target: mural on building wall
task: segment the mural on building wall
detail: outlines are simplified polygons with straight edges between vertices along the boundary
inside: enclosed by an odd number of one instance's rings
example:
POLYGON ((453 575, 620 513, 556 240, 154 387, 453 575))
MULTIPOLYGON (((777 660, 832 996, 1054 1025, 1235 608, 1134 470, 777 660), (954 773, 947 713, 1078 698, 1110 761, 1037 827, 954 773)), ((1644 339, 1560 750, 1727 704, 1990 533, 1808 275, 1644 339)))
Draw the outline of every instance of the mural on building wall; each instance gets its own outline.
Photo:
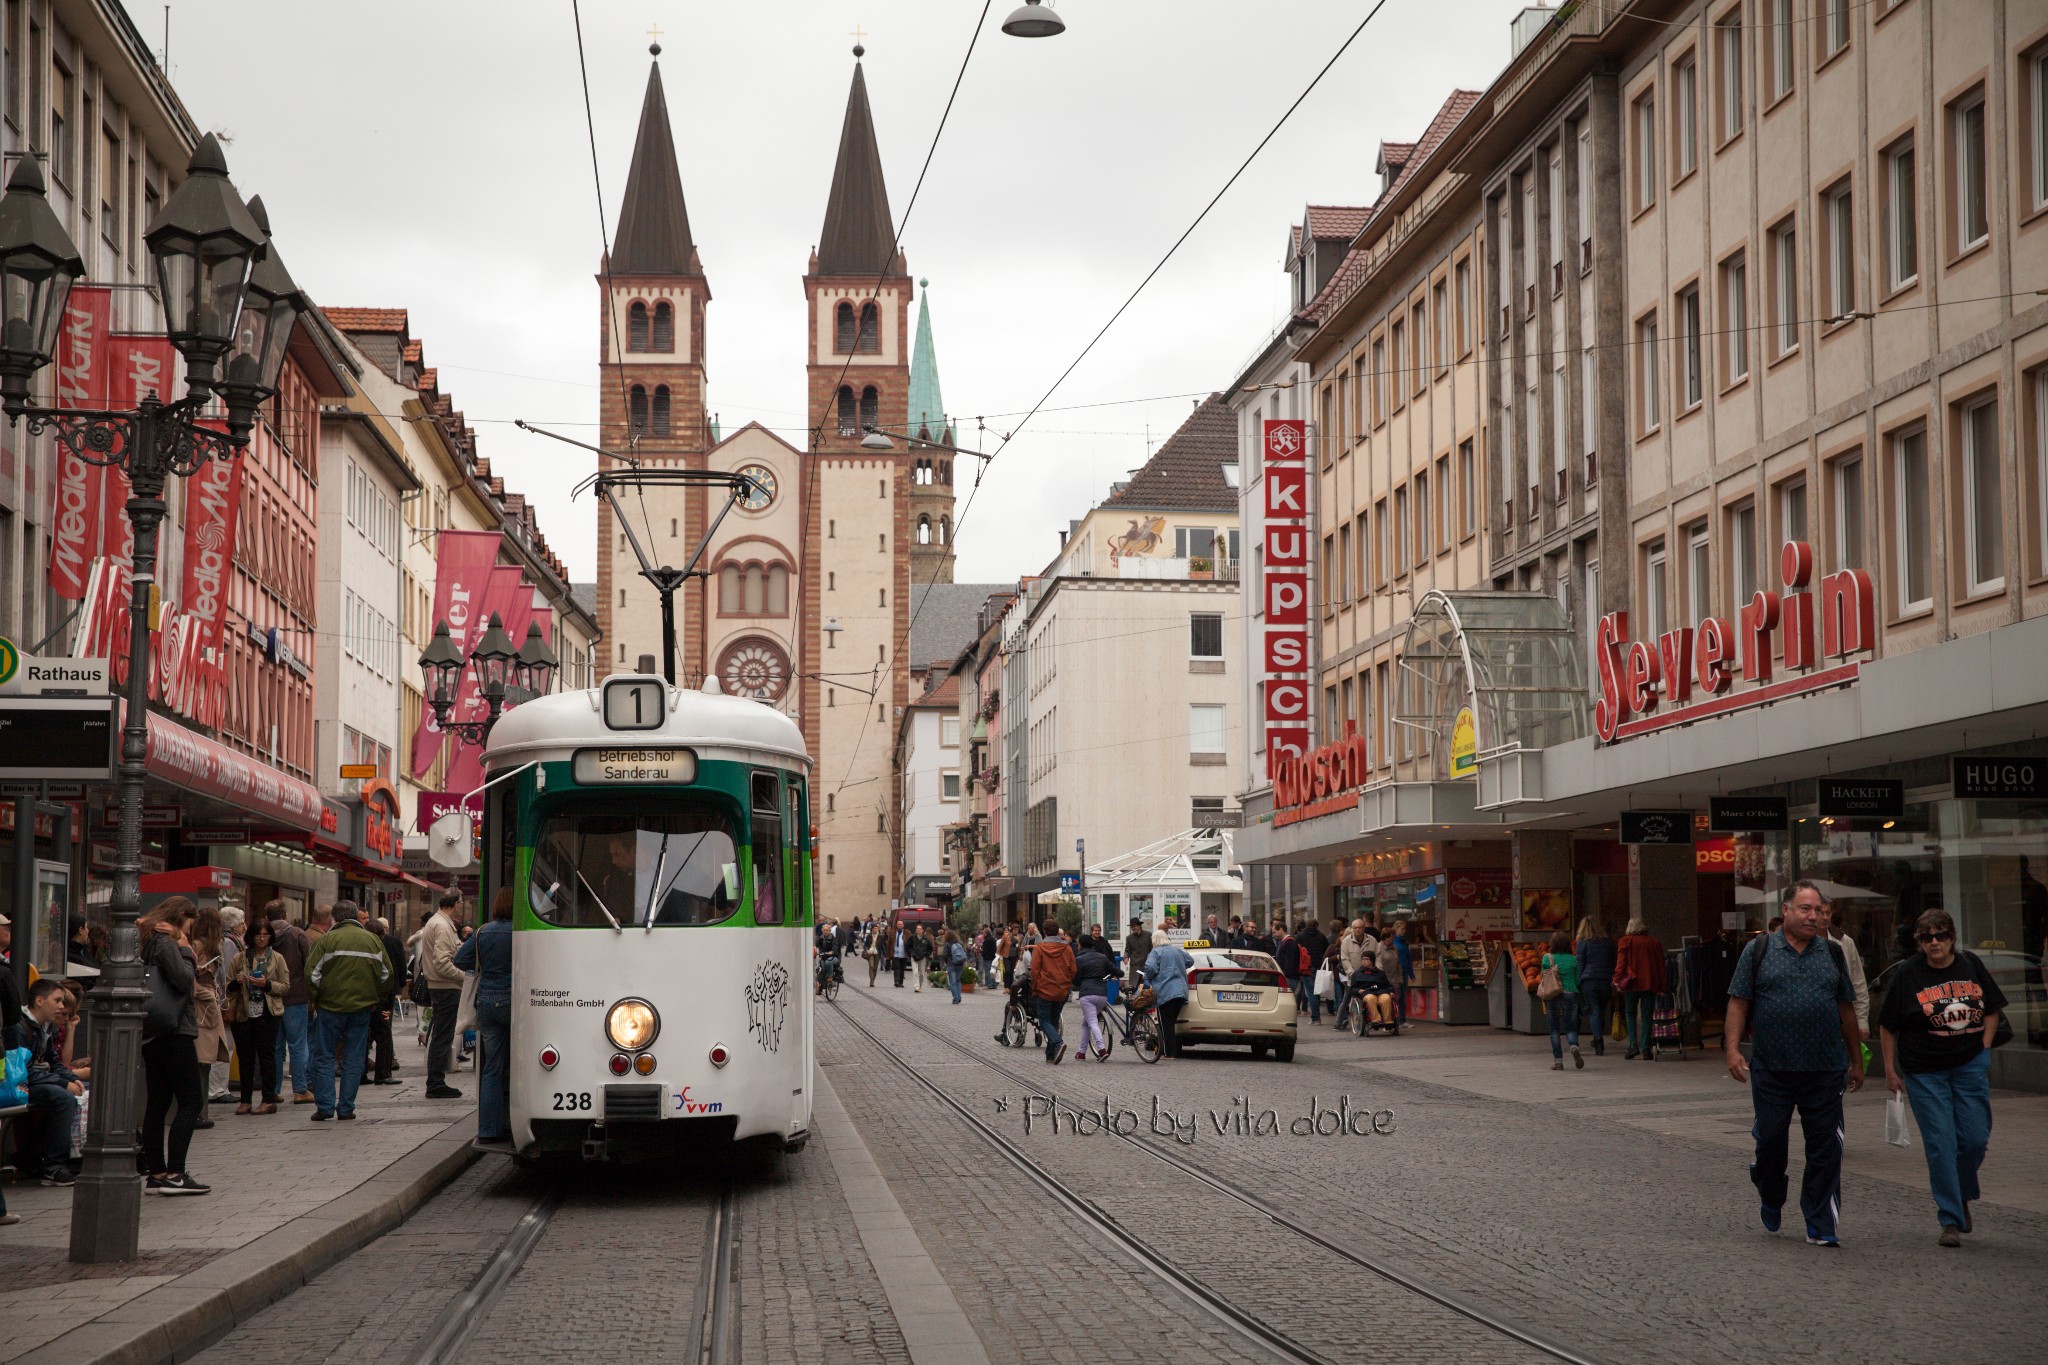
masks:
POLYGON ((1106 539, 1111 565, 1115 566, 1122 557, 1134 555, 1142 556, 1154 554, 1162 542, 1166 521, 1165 517, 1147 517, 1130 520, 1128 531, 1106 539))

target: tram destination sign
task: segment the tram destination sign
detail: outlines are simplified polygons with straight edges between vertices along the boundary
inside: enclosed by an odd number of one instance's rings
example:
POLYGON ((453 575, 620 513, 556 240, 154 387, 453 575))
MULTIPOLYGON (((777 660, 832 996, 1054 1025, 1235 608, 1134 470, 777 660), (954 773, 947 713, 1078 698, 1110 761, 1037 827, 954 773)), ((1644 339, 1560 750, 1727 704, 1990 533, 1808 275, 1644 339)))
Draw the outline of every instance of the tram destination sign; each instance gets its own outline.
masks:
POLYGON ((1709 829, 1715 833, 1762 833, 1786 831, 1789 827, 1788 800, 1778 797, 1714 797, 1709 799, 1709 829))
POLYGON ((1822 777, 1818 780, 1817 813, 1824 818, 1899 819, 1903 814, 1904 782, 1897 779, 1851 779, 1822 777))
POLYGON ((572 776, 577 783, 583 785, 632 784, 636 783, 684 785, 696 780, 697 759, 693 750, 673 747, 618 746, 576 750, 573 757, 572 776))
POLYGON ((1990 758, 1952 758, 1952 784, 1954 799, 2048 799, 2048 756, 2031 755, 1990 758))
POLYGON ((1693 814, 1688 810, 1642 810, 1620 812, 1619 841, 1625 845, 1690 845, 1693 841, 1693 814))

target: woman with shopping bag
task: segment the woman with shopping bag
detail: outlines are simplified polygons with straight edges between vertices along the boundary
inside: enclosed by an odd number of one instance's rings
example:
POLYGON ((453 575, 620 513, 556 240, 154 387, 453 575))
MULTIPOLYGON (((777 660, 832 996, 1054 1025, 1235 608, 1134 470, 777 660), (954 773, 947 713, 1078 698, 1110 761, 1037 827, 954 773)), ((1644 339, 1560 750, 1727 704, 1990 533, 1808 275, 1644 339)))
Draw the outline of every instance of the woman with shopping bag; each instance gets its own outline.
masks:
POLYGON ((1918 918, 1915 934, 1920 956, 1902 963, 1888 989, 1880 1017, 1881 1044, 1891 1096, 1907 1095, 1919 1127, 1944 1247, 1960 1248, 1962 1235, 1974 1230, 1970 1206, 1980 1196, 1978 1172, 1987 1152, 1992 1123, 1988 1077, 1989 1050, 2011 1036, 2002 1018, 2008 1000, 1976 954, 1957 949, 1955 924, 1946 909, 1930 909, 1918 918))

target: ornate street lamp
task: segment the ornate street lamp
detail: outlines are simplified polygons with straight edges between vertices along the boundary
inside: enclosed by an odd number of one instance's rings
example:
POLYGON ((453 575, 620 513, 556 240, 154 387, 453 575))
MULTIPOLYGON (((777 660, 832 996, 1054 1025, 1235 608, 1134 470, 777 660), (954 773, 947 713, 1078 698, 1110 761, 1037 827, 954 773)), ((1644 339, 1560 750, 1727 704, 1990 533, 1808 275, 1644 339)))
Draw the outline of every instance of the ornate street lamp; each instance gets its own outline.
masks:
POLYGON ((262 404, 273 395, 302 300, 274 256, 255 293, 249 293, 251 267, 268 247, 268 236, 229 183, 218 140, 208 134, 194 152, 185 178, 144 234, 156 266, 168 336, 186 361, 188 395, 172 402, 151 391, 134 410, 53 409, 34 405, 30 381, 52 358, 70 287, 84 274, 79 254, 46 199, 42 174, 31 159, 19 162, 0 201, 0 411, 35 434, 51 430, 62 449, 86 463, 122 469, 132 486, 126 511, 134 532, 129 661, 117 782, 119 808, 108 948, 102 983, 87 999, 98 1065, 81 1178, 73 1196, 70 1257, 80 1263, 133 1260, 138 1252, 141 1186, 132 1137, 140 1118, 139 1054, 145 997, 135 922, 140 910, 141 819, 148 745, 149 609, 167 481, 243 450, 262 404), (217 389, 226 402, 226 433, 201 424, 217 389), (237 369, 228 385, 216 385, 216 367, 234 349, 237 369), (239 334, 247 293, 251 327, 239 334))
POLYGON ((482 746, 504 709, 548 692, 560 662, 541 636, 538 623, 530 623, 526 644, 516 652, 498 614, 491 614, 485 631, 466 661, 453 645, 446 621, 437 622, 433 640, 418 661, 429 690, 428 701, 440 729, 466 743, 482 746), (459 682, 466 668, 487 709, 483 719, 458 721, 453 718, 459 682))
POLYGON ((1039 0, 1025 0, 1025 4, 1011 13, 1002 23, 1002 31, 1011 36, 1034 38, 1056 36, 1066 31, 1063 19, 1039 0))

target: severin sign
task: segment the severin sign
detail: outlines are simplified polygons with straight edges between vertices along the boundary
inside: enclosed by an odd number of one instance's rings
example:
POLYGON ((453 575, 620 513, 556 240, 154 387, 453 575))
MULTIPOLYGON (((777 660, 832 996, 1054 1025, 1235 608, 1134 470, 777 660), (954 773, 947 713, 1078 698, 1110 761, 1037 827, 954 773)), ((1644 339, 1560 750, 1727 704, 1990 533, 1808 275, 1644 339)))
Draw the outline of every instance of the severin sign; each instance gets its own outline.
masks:
POLYGON ((1263 420, 1263 569, 1260 588, 1264 595, 1263 694, 1268 776, 1278 778, 1283 762, 1307 755, 1309 730, 1308 546, 1307 508, 1308 488, 1306 424, 1300 420, 1263 420))
POLYGON ((1814 555, 1807 542, 1788 541, 1780 554, 1783 594, 1758 590, 1733 620, 1710 617, 1693 626, 1674 629, 1653 642, 1629 640, 1627 612, 1612 613, 1601 619, 1594 656, 1601 687, 1593 718, 1600 739, 1610 743, 1657 730, 1848 683, 1856 679, 1860 665, 1853 661, 1817 669, 1821 660, 1846 658, 1875 647, 1875 593, 1869 573, 1855 568, 1825 576, 1819 582, 1819 653, 1815 648, 1814 555), (1774 637, 1782 633, 1783 666, 1797 676, 1773 682, 1774 637))

